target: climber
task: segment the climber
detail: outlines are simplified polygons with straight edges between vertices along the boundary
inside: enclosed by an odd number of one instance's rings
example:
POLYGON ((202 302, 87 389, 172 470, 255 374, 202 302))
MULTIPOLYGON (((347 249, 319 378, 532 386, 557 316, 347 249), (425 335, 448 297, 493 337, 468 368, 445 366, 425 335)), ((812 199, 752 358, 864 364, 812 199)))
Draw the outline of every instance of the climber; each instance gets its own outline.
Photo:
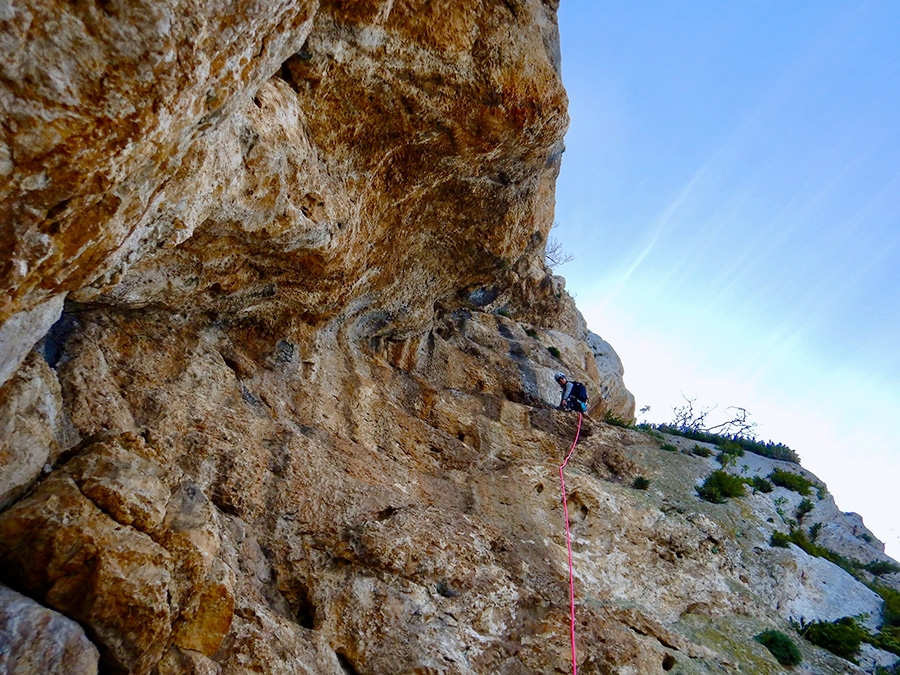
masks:
POLYGON ((561 388, 561 401, 558 407, 559 410, 570 410, 584 413, 587 409, 587 394, 585 386, 581 383, 576 381, 569 382, 566 375, 562 372, 558 372, 553 376, 561 388))

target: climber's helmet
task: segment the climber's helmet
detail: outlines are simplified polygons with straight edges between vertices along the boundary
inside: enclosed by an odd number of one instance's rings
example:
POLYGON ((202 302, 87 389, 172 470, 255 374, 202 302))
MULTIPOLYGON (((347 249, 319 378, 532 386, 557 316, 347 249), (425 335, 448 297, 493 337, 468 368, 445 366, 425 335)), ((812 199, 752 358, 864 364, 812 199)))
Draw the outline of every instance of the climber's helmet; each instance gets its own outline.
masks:
POLYGON ((561 383, 567 380, 567 379, 565 374, 561 372, 557 372, 554 376, 554 378, 558 383, 563 384, 561 383))

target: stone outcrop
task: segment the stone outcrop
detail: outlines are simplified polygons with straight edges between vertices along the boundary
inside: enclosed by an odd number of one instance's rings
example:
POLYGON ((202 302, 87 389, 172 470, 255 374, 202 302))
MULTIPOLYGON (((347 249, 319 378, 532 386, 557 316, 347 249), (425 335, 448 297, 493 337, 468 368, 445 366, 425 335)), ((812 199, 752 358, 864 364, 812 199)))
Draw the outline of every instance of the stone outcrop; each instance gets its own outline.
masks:
POLYGON ((0 386, 7 382, 21 365, 28 353, 59 319, 62 312, 65 294, 61 294, 31 309, 22 311, 8 318, 0 327, 0 386))
POLYGON ((557 64, 555 14, 544 2, 457 3, 451 13, 437 5, 385 2, 337 3, 241 3, 224 9, 213 2, 179 6, 178 11, 139 1, 115 9, 92 6, 10 5, 4 28, 4 52, 17 55, 0 74, 7 91, 6 171, 1 196, 5 260, 3 319, 69 290, 79 302, 99 301, 130 307, 157 305, 227 317, 319 327, 339 317, 370 334, 377 323, 393 333, 426 327, 436 304, 471 286, 506 287, 534 267, 521 256, 526 245, 537 255, 552 218, 552 190, 568 116, 557 64))
POLYGON ((0 508, 5 508, 24 493, 45 468, 49 470, 61 452, 76 439, 70 437, 70 430, 66 423, 60 386, 55 374, 38 353, 31 351, 12 380, 0 389, 0 494, 0 508))
POLYGON ((610 415, 614 416, 619 415, 619 421, 628 422, 633 419, 635 406, 633 396, 624 385, 624 367, 620 359, 611 345, 599 336, 589 332, 586 341, 594 356, 598 372, 599 392, 605 402, 610 415))
MULTIPOLYGON (((0 107, 0 243, 3 247, 0 367, 0 579, 14 590, 0 595, 0 611, 14 617, 24 601, 36 627, 7 638, 22 663, 59 661, 61 672, 100 672, 146 674, 544 673, 569 671, 567 572, 556 468, 574 435, 575 416, 558 411, 557 369, 587 384, 592 403, 569 474, 578 596, 579 670, 586 673, 780 672, 775 660, 751 636, 796 617, 828 618, 835 605, 820 584, 841 582, 877 625, 881 605, 858 582, 799 551, 770 548, 776 506, 757 496, 721 506, 700 502, 694 492, 712 460, 667 452, 656 437, 616 425, 633 420, 634 404, 614 349, 593 333, 543 259, 567 118, 552 0, 299 2, 75 3, 31 0, 0 6, 0 107), (649 479, 651 490, 632 489, 635 478, 649 479)), ((809 673, 850 672, 844 661, 804 644, 809 673)))
POLYGON ((40 605, 32 600, 0 584, 0 671, 9 675, 30 675, 34 673, 45 673, 53 675, 97 675, 98 652, 77 623, 40 605))

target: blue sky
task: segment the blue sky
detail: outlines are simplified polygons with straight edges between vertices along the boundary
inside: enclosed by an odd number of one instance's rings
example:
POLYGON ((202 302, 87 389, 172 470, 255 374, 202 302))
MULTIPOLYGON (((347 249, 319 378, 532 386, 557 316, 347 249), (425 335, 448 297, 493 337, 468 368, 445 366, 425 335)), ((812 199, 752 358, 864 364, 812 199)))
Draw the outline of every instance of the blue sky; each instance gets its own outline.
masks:
POLYGON ((626 382, 650 421, 669 421, 683 394, 706 406, 743 406, 751 412, 760 437, 787 443, 800 454, 803 464, 826 482, 843 510, 859 512, 894 558, 900 558, 900 512, 896 496, 900 480, 900 322, 900 38, 900 2, 664 2, 564 0, 559 8, 564 80, 569 94, 571 123, 557 189, 556 238, 577 258, 559 269, 593 330, 612 343, 625 363, 626 382))

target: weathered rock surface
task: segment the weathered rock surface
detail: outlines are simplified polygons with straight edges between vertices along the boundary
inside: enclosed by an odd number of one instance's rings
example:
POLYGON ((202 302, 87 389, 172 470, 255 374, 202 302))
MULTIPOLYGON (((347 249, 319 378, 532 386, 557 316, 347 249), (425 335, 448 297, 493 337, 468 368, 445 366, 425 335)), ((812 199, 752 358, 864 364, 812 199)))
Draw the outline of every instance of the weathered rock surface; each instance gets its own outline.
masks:
POLYGON ((0 216, 4 257, 3 317, 68 289, 77 290, 137 251, 136 241, 148 235, 142 219, 152 207, 162 185, 169 183, 196 140, 239 105, 301 45, 310 28, 314 2, 222 2, 201 0, 173 7, 138 0, 110 6, 38 1, 7 3, 3 9, 0 48, 5 55, 0 72, 4 126, 0 149, 0 216))
POLYGON ((624 422, 628 422, 634 419, 634 397, 627 389, 624 384, 624 366, 612 346, 595 333, 589 333, 586 341, 594 356, 598 372, 599 393, 603 400, 607 402, 607 409, 611 415, 624 422))
MULTIPOLYGON (((884 553, 884 546, 864 524, 862 517, 856 513, 840 511, 833 497, 818 478, 810 472, 796 464, 775 460, 750 453, 742 457, 728 469, 733 473, 745 477, 767 477, 776 469, 796 473, 811 482, 814 488, 807 497, 777 485, 769 498, 755 500, 751 508, 760 522, 774 523, 784 533, 788 533, 791 522, 809 532, 815 527, 815 535, 810 535, 815 543, 842 557, 860 564, 885 563, 896 567, 897 563, 884 553), (798 517, 801 505, 805 500, 811 507, 806 513, 798 517)), ((857 573, 870 580, 900 590, 900 573, 882 574, 877 577, 860 568, 857 573)), ((841 610, 843 593, 826 593, 833 605, 833 609, 815 617, 819 619, 833 620, 841 610)), ((871 611, 862 609, 857 614, 871 611)), ((837 574, 837 568, 832 572, 837 574)))
POLYGON ((97 675, 98 652, 77 623, 36 603, 32 600, 0 584, 0 672, 9 675, 32 675, 36 673, 44 673, 48 675, 97 675))
MULTIPOLYGON (((576 417, 557 411, 556 369, 588 384, 592 404, 568 477, 577 575, 579 670, 586 673, 776 673, 781 668, 752 635, 796 616, 828 617, 837 604, 814 584, 835 578, 835 567, 768 545, 779 506, 756 495, 721 506, 699 501, 693 488, 713 468, 710 460, 666 452, 655 437, 602 422, 633 420, 634 404, 613 348, 593 333, 543 259, 567 117, 559 69, 554 1, 447 2, 382 1, 278 3, 195 1, 172 6, 141 2, 60 5, 49 0, 0 6, 0 47, 13 57, 0 64, 0 243, 3 247, 3 363, 13 364, 0 396, 0 575, 5 583, 84 626, 106 672, 152 674, 568 673, 568 585, 557 468, 572 439, 576 417), (41 340, 66 293, 64 315, 41 340), (647 492, 629 487, 636 476, 652 481, 647 492)), ((847 663, 804 644, 807 673, 852 672, 847 663)), ((881 606, 852 579, 844 587, 877 622, 881 606)))
POLYGON ((52 464, 71 439, 67 437, 60 386, 56 376, 39 354, 31 352, 13 378, 0 389, 0 508, 5 508, 24 493, 48 464, 52 464))
POLYGON ((861 647, 858 661, 862 668, 868 672, 872 672, 879 668, 884 668, 886 669, 896 667, 900 661, 900 657, 890 652, 876 648, 869 644, 864 643, 861 647))
POLYGON ((22 311, 4 321, 0 327, 0 386, 6 383, 22 364, 28 353, 59 319, 63 309, 64 295, 58 295, 53 298, 28 310, 22 311))

